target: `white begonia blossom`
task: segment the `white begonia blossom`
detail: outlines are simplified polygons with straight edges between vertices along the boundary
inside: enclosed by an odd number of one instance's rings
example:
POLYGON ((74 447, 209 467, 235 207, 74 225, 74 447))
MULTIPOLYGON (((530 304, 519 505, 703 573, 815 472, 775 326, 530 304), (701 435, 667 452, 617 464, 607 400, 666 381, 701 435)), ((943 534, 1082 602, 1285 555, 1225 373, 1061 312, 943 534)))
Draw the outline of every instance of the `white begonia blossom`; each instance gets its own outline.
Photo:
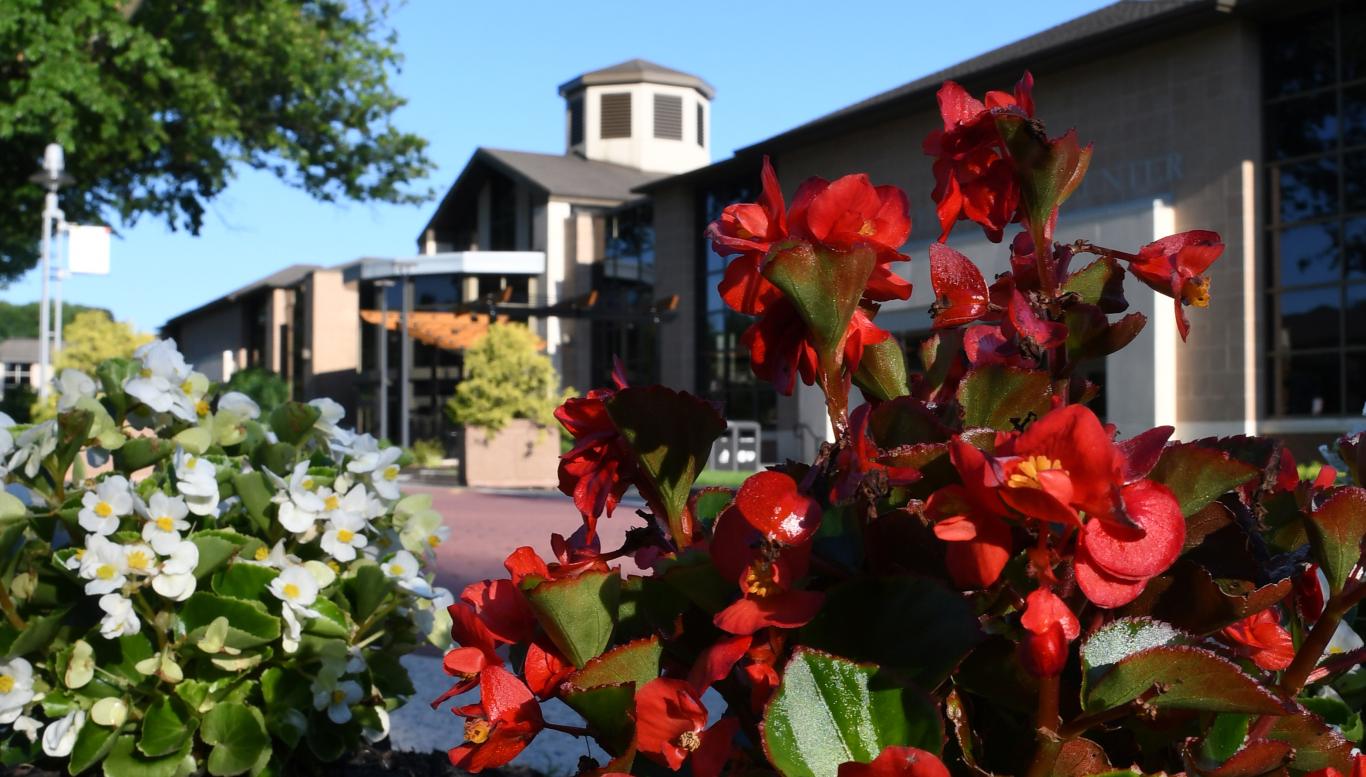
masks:
POLYGON ((218 411, 231 413, 244 419, 257 419, 261 413, 259 405, 247 395, 241 392, 232 391, 223 394, 218 401, 218 411))
POLYGON ((196 589, 196 580, 194 572, 199 562, 199 549, 193 542, 182 540, 170 550, 168 559, 161 564, 160 573, 152 580, 152 587, 160 595, 173 601, 183 601, 193 594, 196 589))
POLYGON ((23 431, 14 443, 14 452, 7 465, 8 471, 13 471, 22 466, 26 477, 31 478, 36 476, 44 459, 56 450, 58 439, 58 425, 56 420, 52 419, 33 426, 23 431))
POLYGON ((140 629, 140 622, 129 599, 117 593, 109 593, 99 597, 99 606, 105 613, 100 622, 100 634, 107 639, 115 639, 125 635, 138 633, 140 629))
POLYGON ((283 538, 268 550, 264 544, 257 548, 251 559, 242 559, 247 563, 270 567, 282 570, 289 566, 300 564, 300 559, 296 556, 285 552, 283 538))
POLYGON ((42 730, 43 726, 42 722, 34 718, 25 715, 21 715, 12 724, 14 730, 24 735, 30 743, 36 742, 38 738, 38 732, 42 730))
POLYGON ((87 535, 85 551, 81 556, 79 571, 80 576, 88 581, 85 586, 85 593, 92 595, 107 594, 122 587, 126 581, 127 559, 123 547, 97 534, 87 535))
POLYGON ((81 709, 76 709, 59 719, 50 723, 44 731, 42 745, 43 752, 50 757, 62 758, 70 755, 78 735, 86 721, 86 712, 81 709))
POLYGON ((343 724, 351 720, 352 714, 350 707, 359 702, 363 695, 363 690, 359 684, 353 680, 336 680, 324 673, 316 678, 312 686, 315 709, 326 709, 329 718, 336 724, 343 724))
POLYGON ((300 565, 287 567, 269 584, 269 590, 289 608, 311 617, 317 617, 316 613, 309 608, 316 601, 319 590, 318 584, 312 574, 304 567, 300 565))
POLYGON ((173 460, 177 489, 184 498, 188 511, 199 516, 211 515, 215 513, 219 500, 219 490, 216 478, 216 469, 213 463, 190 453, 182 448, 177 448, 173 460))
POLYGON ((319 514, 303 509, 290 499, 279 504, 278 515, 278 520, 283 527, 292 533, 301 535, 309 532, 315 527, 319 514))
POLYGON ((152 577, 158 574, 157 553, 147 544, 139 543, 137 544, 123 546, 127 574, 145 577, 152 577))
POLYGON ((171 413, 182 420, 193 423, 211 414, 211 408, 205 397, 211 384, 206 376, 198 372, 191 372, 189 376, 178 386, 174 396, 171 413))
MULTIPOLYGON (((0 412, 0 459, 9 455, 15 446, 14 438, 10 430, 15 424, 14 419, 4 412, 0 412)), ((0 475, 5 474, 3 468, 0 468, 0 475)))
POLYGON ((54 381, 58 398, 57 407, 58 411, 63 412, 70 410, 83 398, 94 398, 97 389, 95 381, 88 375, 77 369, 65 368, 57 375, 54 381))
POLYGON ((332 399, 324 397, 310 400, 308 404, 320 410, 320 415, 314 426, 327 435, 330 440, 342 446, 350 445, 354 437, 354 433, 338 426, 345 414, 345 408, 332 399))
MULTIPOLYGON (((138 347, 134 352, 134 358, 140 363, 140 371, 125 381, 124 391, 156 412, 170 412, 184 393, 180 386, 189 379, 192 371, 178 350, 173 339, 163 340, 157 339, 138 347)), ((192 417, 184 420, 196 420, 192 417)))
POLYGON ((368 525, 363 517, 344 512, 336 512, 329 521, 320 543, 322 550, 338 562, 347 563, 356 559, 358 549, 363 548, 368 544, 368 539, 362 532, 368 525))
POLYGON ((142 528, 141 536, 158 554, 167 555, 181 542, 181 532, 190 529, 190 523, 185 519, 189 511, 185 501, 181 496, 170 496, 158 491, 153 493, 146 505, 139 504, 138 509, 147 519, 142 528))
POLYGON ((400 586, 423 598, 431 598, 435 594, 429 582, 418 575, 420 570, 418 561, 413 554, 405 550, 401 550, 382 563, 382 570, 389 576, 395 579, 400 586))
POLYGON ((117 530, 122 516, 131 514, 134 508, 134 500, 130 485, 127 479, 119 474, 107 478, 99 483, 94 491, 87 491, 82 496, 82 508, 79 512, 78 519, 80 526, 88 532, 106 536, 117 530))
POLYGON ((398 485, 399 467, 397 463, 402 454, 402 449, 396 445, 385 449, 361 453, 346 464, 349 471, 359 474, 368 474, 373 488, 380 497, 387 500, 396 500, 401 496, 398 485))
POLYGON ((0 661, 0 724, 10 724, 16 721, 23 712, 25 707, 34 699, 32 665, 23 658, 16 657, 7 661, 0 661))

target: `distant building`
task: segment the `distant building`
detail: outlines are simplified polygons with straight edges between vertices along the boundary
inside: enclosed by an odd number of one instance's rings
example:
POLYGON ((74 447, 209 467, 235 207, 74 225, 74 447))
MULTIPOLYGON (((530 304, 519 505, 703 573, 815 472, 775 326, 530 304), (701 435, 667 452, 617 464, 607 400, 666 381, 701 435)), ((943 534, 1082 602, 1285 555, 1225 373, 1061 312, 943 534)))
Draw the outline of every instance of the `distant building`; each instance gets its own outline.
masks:
POLYGON ((38 390, 40 341, 36 338, 11 338, 0 342, 0 397, 10 391, 26 386, 34 391, 38 390))

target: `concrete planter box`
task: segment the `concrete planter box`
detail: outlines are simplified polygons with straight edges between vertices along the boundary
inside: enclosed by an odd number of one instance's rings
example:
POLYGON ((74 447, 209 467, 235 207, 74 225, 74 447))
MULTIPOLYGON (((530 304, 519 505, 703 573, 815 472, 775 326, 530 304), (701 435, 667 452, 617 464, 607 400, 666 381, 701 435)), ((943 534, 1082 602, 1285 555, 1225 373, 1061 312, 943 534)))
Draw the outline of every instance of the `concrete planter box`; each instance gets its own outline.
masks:
POLYGON ((471 427, 465 429, 462 456, 465 484, 472 487, 511 488, 553 488, 558 485, 559 437, 555 429, 543 429, 526 420, 516 418, 490 439, 487 429, 471 427))

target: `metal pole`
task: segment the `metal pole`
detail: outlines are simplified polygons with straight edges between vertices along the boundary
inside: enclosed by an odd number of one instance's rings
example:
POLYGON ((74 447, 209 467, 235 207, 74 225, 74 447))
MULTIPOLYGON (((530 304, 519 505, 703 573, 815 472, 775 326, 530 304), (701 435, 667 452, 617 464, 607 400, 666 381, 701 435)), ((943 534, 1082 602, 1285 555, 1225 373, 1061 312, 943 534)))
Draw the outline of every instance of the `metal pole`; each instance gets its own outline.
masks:
POLYGON ((50 186, 46 195, 42 219, 41 268, 41 296, 39 318, 39 397, 44 400, 49 394, 50 336, 50 255, 52 238, 51 229, 57 207, 57 196, 55 186, 50 186))
POLYGON ((64 276, 65 254, 69 247, 69 234, 63 217, 58 227, 58 234, 64 238, 62 242, 63 249, 60 253, 53 272, 55 284, 55 307, 53 325, 54 335, 53 360, 59 357, 63 347, 63 301, 62 292, 64 276))
POLYGON ((378 395, 378 430, 380 439, 389 439, 389 369, 388 346, 388 290, 395 284, 388 280, 378 280, 375 284, 380 303, 381 319, 377 335, 377 373, 379 382, 378 395))
POLYGON ((411 437, 412 362, 413 358, 412 342, 409 330, 409 322, 413 301, 413 283, 404 267, 402 277, 402 304, 400 317, 401 343, 399 387, 400 393, 400 433, 401 445, 406 448, 410 447, 411 437))

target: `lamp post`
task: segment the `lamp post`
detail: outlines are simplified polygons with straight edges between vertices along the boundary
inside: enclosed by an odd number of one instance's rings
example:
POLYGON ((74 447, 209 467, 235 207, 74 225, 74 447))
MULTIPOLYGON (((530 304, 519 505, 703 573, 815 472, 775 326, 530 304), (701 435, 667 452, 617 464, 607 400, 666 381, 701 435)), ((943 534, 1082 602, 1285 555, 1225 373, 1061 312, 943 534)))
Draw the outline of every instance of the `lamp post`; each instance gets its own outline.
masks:
POLYGON ((50 297, 51 252, 55 225, 64 218, 62 212, 58 207, 57 193, 61 186, 72 182, 72 178, 64 172, 64 155, 62 147, 54 142, 45 147, 42 171, 30 177, 31 181, 42 185, 47 189, 42 216, 41 260, 41 299, 39 315, 39 397, 45 399, 50 391, 51 344, 50 297))

